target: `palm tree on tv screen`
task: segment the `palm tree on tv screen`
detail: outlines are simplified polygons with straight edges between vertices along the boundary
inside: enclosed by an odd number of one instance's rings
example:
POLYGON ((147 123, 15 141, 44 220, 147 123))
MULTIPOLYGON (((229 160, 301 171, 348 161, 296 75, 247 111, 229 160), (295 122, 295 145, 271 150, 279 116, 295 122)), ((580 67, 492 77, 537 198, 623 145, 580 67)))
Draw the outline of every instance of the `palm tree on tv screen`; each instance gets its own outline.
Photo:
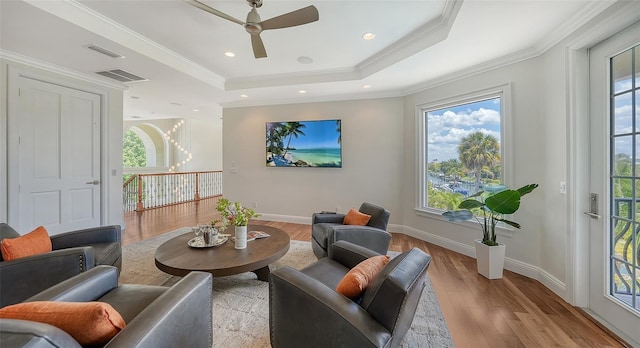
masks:
POLYGON ((283 132, 285 137, 289 136, 288 137, 287 146, 285 147, 283 157, 286 156, 287 152, 290 148, 289 148, 291 141, 292 137, 298 138, 300 135, 304 136, 305 134, 301 129, 307 127, 300 122, 286 122, 283 127, 283 132))
POLYGON ((282 131, 282 124, 278 123, 269 123, 267 129, 267 151, 273 153, 271 154, 277 155, 281 154, 284 148, 282 138, 283 138, 282 131))

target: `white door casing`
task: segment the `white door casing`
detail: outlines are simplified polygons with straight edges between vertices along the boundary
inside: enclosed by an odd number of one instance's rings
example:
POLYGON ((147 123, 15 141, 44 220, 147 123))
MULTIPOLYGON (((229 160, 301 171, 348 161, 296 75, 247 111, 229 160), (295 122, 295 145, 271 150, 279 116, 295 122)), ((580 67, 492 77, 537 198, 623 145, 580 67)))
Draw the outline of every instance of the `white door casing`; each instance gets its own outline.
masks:
POLYGON ((94 94, 37 80, 26 76, 19 76, 13 88, 17 88, 16 108, 9 108, 9 150, 10 166, 16 166, 9 174, 9 197, 10 223, 23 233, 43 224, 51 234, 82 228, 100 225, 100 206, 101 198, 100 179, 101 167, 100 156, 101 96, 94 94))
MULTIPOLYGON (((598 195, 598 214, 600 218, 591 217, 589 227, 589 284, 588 309, 595 316, 606 323, 621 335, 636 342, 640 342, 640 316, 609 293, 611 288, 610 281, 611 277, 610 258, 611 242, 609 236, 611 218, 610 195, 612 194, 609 182, 610 174, 610 161, 613 160, 609 136, 611 127, 610 116, 611 105, 609 99, 610 87, 609 61, 612 57, 640 43, 638 33, 640 25, 635 25, 610 38, 591 49, 589 61, 590 71, 589 87, 590 141, 590 192, 598 195)), ((590 197, 587 193, 583 197, 590 197)))

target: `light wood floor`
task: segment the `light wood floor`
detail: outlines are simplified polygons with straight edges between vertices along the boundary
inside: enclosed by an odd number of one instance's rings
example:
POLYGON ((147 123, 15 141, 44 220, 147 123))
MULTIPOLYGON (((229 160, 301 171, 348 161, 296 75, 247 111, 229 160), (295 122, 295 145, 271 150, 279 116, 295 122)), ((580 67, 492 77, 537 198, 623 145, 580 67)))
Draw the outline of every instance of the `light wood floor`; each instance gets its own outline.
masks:
MULTIPOLYGON (((456 347, 597 347, 630 347, 597 325, 580 310, 568 304, 537 281, 505 270, 503 279, 489 281, 477 273, 474 259, 403 234, 393 234, 390 250, 401 251, 416 247, 430 254, 433 259, 428 271, 437 297, 456 347)), ((197 202, 150 210, 140 213, 125 213, 125 231, 123 237, 124 245, 183 227, 213 220, 217 215, 214 198, 197 202)), ((287 232, 293 240, 310 241, 310 225, 277 222, 257 221, 253 222, 280 228, 287 232)))

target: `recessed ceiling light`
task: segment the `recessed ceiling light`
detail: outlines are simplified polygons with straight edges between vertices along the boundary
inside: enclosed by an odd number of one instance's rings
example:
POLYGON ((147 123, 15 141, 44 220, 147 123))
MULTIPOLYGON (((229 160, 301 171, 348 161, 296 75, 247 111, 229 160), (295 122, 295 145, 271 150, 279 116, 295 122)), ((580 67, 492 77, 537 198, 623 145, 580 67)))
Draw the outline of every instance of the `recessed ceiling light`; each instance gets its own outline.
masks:
POLYGON ((142 118, 142 116, 134 115, 129 117, 132 119, 138 119, 142 118))
POLYGON ((169 104, 177 106, 182 106, 182 104, 177 102, 172 102, 169 104))
POLYGON ((373 33, 369 32, 362 34, 362 38, 366 40, 370 40, 374 39, 376 35, 373 33))
POLYGON ((367 89, 371 88, 371 85, 363 85, 362 88, 367 89))
POLYGON ((244 94, 241 94, 240 97, 243 98, 248 98, 248 95, 244 94))
POLYGON ((313 59, 311 57, 305 56, 301 56, 297 58, 297 61, 302 64, 309 64, 313 63, 313 59))
POLYGON ((308 92, 305 90, 299 90, 298 93, 301 94, 305 94, 308 92))
POLYGON ((198 112, 200 110, 198 109, 193 109, 194 112, 198 112))
POLYGON ((228 51, 224 53, 225 56, 230 57, 235 57, 235 53, 231 52, 232 51, 228 51))
POLYGON ((139 97, 137 96, 132 96, 129 98, 134 99, 139 99, 139 97))

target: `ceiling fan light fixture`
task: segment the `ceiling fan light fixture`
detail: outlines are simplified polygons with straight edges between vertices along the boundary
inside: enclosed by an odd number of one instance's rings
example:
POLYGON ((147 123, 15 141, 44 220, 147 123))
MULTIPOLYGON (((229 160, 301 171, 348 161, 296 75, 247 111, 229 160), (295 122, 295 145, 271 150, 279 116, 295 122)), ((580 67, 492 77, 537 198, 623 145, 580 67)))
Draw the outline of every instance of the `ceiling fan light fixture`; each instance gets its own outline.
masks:
POLYGON ((367 32, 362 35, 362 38, 365 40, 371 40, 375 38, 376 36, 375 34, 371 32, 367 32))
POLYGON ((319 14, 316 7, 312 5, 262 21, 256 9, 262 6, 262 0, 246 0, 252 8, 248 14, 245 22, 222 12, 203 3, 199 0, 183 0, 188 4, 219 17, 243 26, 246 31, 250 34, 253 51, 256 59, 267 57, 266 50, 259 34, 264 30, 269 30, 293 27, 310 23, 319 20, 319 14))

